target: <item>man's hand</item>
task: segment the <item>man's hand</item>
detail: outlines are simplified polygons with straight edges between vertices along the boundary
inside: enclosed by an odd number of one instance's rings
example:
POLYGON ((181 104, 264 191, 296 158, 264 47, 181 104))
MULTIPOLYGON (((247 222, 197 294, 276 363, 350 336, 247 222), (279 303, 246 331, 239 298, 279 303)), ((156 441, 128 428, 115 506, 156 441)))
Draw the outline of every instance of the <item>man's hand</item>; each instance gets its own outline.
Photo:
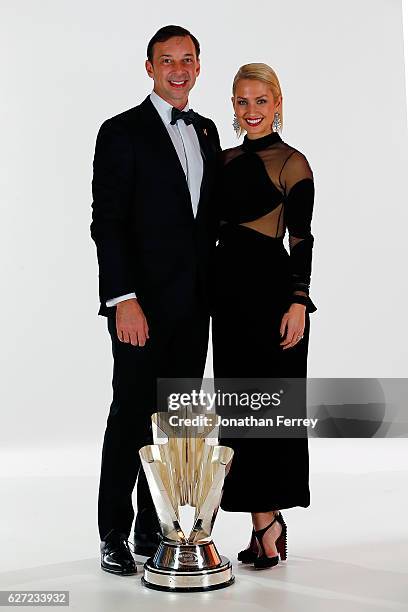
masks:
POLYGON ((118 338, 121 342, 130 343, 135 346, 144 346, 149 336, 149 330, 146 318, 136 298, 131 298, 118 303, 116 307, 116 326, 118 338))

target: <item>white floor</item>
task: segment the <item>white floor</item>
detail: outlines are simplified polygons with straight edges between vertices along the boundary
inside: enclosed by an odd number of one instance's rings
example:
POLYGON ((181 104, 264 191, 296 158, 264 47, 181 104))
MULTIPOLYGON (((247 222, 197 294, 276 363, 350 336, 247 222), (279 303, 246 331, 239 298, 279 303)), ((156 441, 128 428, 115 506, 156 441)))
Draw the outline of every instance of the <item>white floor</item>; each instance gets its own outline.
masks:
MULTIPOLYGON (((262 610, 332 612, 408 610, 408 530, 407 523, 408 445, 406 440, 314 440, 310 442, 311 456, 311 507, 282 511, 288 525, 288 561, 272 569, 259 571, 235 562, 237 550, 246 545, 250 531, 249 514, 219 512, 214 531, 214 538, 220 553, 233 560, 236 582, 231 587, 207 593, 163 593, 144 588, 140 582, 144 558, 136 556, 139 572, 137 576, 119 577, 103 572, 99 566, 99 541, 96 524, 96 506, 98 485, 99 449, 63 449, 26 454, 3 451, 0 456, 1 521, 0 526, 0 590, 70 590, 70 609, 91 612, 118 612, 132 610, 155 611, 166 607, 177 612, 194 608, 196 612, 209 603, 215 611, 262 610)), ((273 487, 273 470, 270 481, 273 487)))

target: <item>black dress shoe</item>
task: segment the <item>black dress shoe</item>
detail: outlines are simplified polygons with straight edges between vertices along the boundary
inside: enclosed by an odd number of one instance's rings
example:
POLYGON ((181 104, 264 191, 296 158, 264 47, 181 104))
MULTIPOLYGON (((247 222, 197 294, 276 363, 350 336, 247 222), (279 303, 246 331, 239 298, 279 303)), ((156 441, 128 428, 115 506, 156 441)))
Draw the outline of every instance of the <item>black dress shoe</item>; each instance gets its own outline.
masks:
POLYGON ((137 573, 137 568, 134 559, 130 550, 126 534, 115 532, 112 530, 100 544, 101 558, 101 568, 105 571, 112 573, 123 575, 131 575, 137 573))
POLYGON ((162 539, 160 532, 156 531, 146 533, 138 532, 134 532, 134 550, 135 554, 137 554, 150 557, 154 556, 162 539))

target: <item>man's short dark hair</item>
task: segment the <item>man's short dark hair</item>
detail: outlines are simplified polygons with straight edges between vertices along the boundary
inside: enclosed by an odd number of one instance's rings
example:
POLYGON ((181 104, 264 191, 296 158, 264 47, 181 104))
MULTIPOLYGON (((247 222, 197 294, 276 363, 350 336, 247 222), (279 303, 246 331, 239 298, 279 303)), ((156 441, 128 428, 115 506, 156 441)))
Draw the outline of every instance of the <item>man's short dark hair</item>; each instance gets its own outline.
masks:
POLYGON ((200 52, 200 45, 196 37, 193 35, 186 29, 180 26, 174 25, 168 25, 159 29, 151 39, 148 44, 147 49, 147 58, 151 63, 153 60, 153 48, 155 43, 160 42, 165 42, 171 38, 177 36, 183 36, 181 37, 189 36, 192 40, 194 44, 196 52, 197 59, 199 58, 200 52))

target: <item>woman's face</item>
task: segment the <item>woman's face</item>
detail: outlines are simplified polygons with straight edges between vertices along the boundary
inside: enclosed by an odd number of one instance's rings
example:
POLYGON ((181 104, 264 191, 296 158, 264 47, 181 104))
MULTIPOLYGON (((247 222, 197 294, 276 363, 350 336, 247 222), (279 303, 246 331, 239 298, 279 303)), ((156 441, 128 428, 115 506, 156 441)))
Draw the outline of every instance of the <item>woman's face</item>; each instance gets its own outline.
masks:
POLYGON ((272 91, 268 84, 262 81, 250 79, 240 79, 236 85, 235 95, 232 98, 233 107, 241 128, 247 131, 249 137, 257 138, 268 134, 272 132, 272 125, 276 111, 280 112, 281 96, 275 102, 273 96, 272 91))

